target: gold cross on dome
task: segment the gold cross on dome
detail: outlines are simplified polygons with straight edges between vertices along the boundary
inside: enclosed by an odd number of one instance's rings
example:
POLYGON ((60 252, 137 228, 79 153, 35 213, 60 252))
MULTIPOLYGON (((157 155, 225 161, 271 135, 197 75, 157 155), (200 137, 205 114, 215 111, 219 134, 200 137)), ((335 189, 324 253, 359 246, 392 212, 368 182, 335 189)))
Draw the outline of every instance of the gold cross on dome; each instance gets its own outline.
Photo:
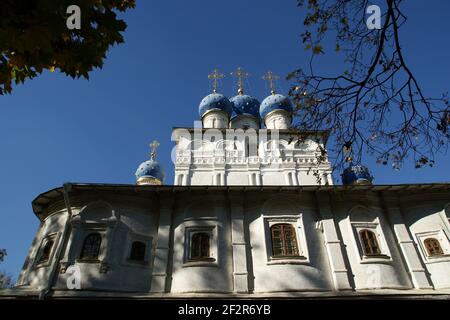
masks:
POLYGON ((247 78, 249 75, 249 73, 245 71, 240 67, 238 67, 236 71, 235 71, 230 74, 238 79, 238 92, 241 96, 243 93, 243 79, 247 78))
POLYGON ((224 74, 221 74, 218 69, 214 69, 212 73, 210 74, 208 74, 208 79, 212 79, 213 89, 213 93, 217 93, 218 81, 220 79, 224 78, 224 74))
POLYGON ((267 72, 267 73, 263 75, 262 79, 267 81, 272 94, 275 94, 275 86, 274 82, 279 79, 279 76, 274 74, 270 71, 267 72))
POLYGON ((150 158, 153 160, 155 160, 156 156, 156 151, 157 147, 161 144, 156 140, 153 140, 151 144, 149 145, 151 149, 150 158))

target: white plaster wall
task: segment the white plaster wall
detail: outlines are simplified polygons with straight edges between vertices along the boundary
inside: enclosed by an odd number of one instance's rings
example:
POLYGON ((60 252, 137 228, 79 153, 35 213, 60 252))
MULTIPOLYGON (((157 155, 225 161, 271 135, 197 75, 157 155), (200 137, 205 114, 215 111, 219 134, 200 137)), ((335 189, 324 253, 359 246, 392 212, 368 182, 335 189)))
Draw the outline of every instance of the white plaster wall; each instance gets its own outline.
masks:
POLYGON ((217 292, 225 293, 232 292, 233 288, 232 279, 232 263, 231 238, 229 222, 229 211, 226 199, 209 195, 197 196, 192 195, 191 200, 189 196, 179 200, 182 204, 175 208, 173 224, 173 249, 171 263, 171 292, 176 293, 217 292), (211 263, 189 263, 187 260, 187 249, 185 245, 186 228, 190 227, 205 228, 216 228, 217 232, 217 241, 213 244, 217 246, 217 253, 215 262, 211 263))
POLYGON ((213 171, 211 168, 210 170, 194 171, 191 172, 190 181, 191 181, 191 185, 212 185, 213 183, 213 171))
POLYGON ((357 290, 372 289, 411 289, 413 286, 404 265, 403 259, 400 253, 396 240, 383 212, 382 208, 373 204, 377 201, 361 194, 361 197, 355 196, 342 199, 337 203, 332 203, 334 215, 340 230, 353 276, 354 283, 357 290), (380 246, 386 249, 389 258, 371 258, 363 260, 361 251, 358 247, 359 241, 351 226, 351 222, 357 222, 350 219, 350 214, 354 209, 359 207, 364 208, 370 216, 370 221, 374 220, 378 222, 381 232, 381 236, 384 241, 380 241, 380 246))
POLYGON ((291 123, 291 118, 287 113, 286 111, 282 110, 275 110, 270 113, 266 116, 264 120, 267 129, 287 129, 290 127, 291 123))
POLYGON ((248 171, 229 171, 228 170, 226 179, 227 185, 249 185, 249 175, 248 171))
MULTIPOLYGON (((253 136, 254 131, 245 131, 241 129, 234 131, 230 129, 234 134, 222 133, 218 130, 214 130, 209 134, 205 133, 203 137, 198 132, 198 138, 181 127, 174 131, 174 135, 179 139, 176 146, 177 156, 175 167, 175 184, 202 185, 212 185, 216 184, 213 176, 217 169, 225 170, 226 177, 225 181, 227 185, 248 185, 248 169, 255 169, 261 171, 264 176, 260 183, 267 185, 285 185, 284 171, 297 172, 299 185, 317 185, 318 183, 312 172, 307 173, 310 168, 316 169, 315 154, 318 150, 319 144, 323 146, 322 141, 317 142, 311 137, 305 137, 305 141, 298 141, 298 135, 275 131, 265 130, 256 130, 258 137, 253 136), (245 157, 245 149, 242 143, 243 136, 251 137, 251 141, 258 142, 258 156, 245 157), (189 177, 181 179, 181 175, 189 177), (234 140, 235 135, 239 140, 234 140), (214 136, 214 142, 210 141, 214 136), (267 141, 268 137, 272 140, 267 141)), ((318 167, 321 177, 332 169, 327 162, 318 167)), ((211 111, 211 115, 208 114, 204 117, 212 117, 215 113, 211 111)), ((248 117, 237 117, 243 121, 248 117)), ((332 184, 332 177, 328 182, 332 184)))
POLYGON ((52 265, 57 249, 61 244, 61 236, 67 217, 67 212, 64 209, 51 215, 46 218, 38 229, 37 234, 27 257, 20 279, 18 279, 18 284, 23 285, 27 285, 40 290, 45 288, 50 279, 49 280, 52 265), (41 266, 36 266, 36 261, 40 247, 44 238, 48 235, 57 233, 57 240, 53 246, 50 263, 41 266))
POLYGON ((224 112, 220 110, 210 110, 203 118, 203 127, 206 128, 227 128, 228 126, 228 117, 225 112, 224 112))
POLYGON ((245 219, 246 227, 249 231, 249 237, 251 249, 249 257, 252 260, 254 280, 254 293, 268 292, 291 291, 318 291, 331 290, 332 286, 331 282, 329 266, 323 244, 323 240, 319 232, 316 228, 316 215, 312 207, 300 206, 294 198, 289 198, 274 194, 274 198, 263 201, 259 200, 259 205, 252 209, 248 208, 245 213, 245 219), (298 215, 301 215, 303 222, 303 226, 306 238, 306 245, 308 253, 308 261, 303 261, 298 264, 280 263, 282 264, 271 264, 268 260, 267 246, 271 243, 267 243, 265 233, 264 218, 298 215))
POLYGON ((443 288, 450 288, 450 254, 449 250, 450 228, 444 210, 446 203, 441 201, 431 201, 424 196, 418 196, 414 197, 406 197, 402 202, 402 209, 405 221, 409 227, 412 237, 415 242, 420 255, 428 272, 433 285, 436 289, 443 288), (418 235, 422 233, 434 232, 435 231, 442 231, 444 235, 441 239, 441 247, 443 248, 445 255, 437 258, 427 258, 426 252, 420 242, 418 235))
POLYGON ((254 117, 250 116, 242 115, 234 118, 230 121, 230 128, 248 128, 259 129, 260 127, 259 121, 254 117))
POLYGON ((283 172, 263 172, 262 175, 262 179, 263 185, 287 185, 286 182, 283 172))
MULTIPOLYGON (((94 289, 136 292, 148 292, 150 289, 154 247, 157 234, 159 215, 153 206, 142 207, 137 205, 128 205, 129 199, 123 199, 124 205, 117 204, 118 200, 112 207, 114 211, 117 221, 114 227, 110 228, 111 235, 109 239, 106 237, 107 227, 92 225, 88 223, 97 223, 110 218, 108 213, 104 212, 102 208, 82 211, 83 220, 74 237, 72 242, 68 242, 66 250, 70 250, 68 254, 70 265, 78 266, 81 276, 81 289, 85 290, 94 289), (101 263, 89 263, 78 261, 85 235, 98 230, 103 236, 99 259, 108 262, 108 272, 100 272, 101 263), (145 264, 131 263, 127 260, 131 244, 134 240, 145 241, 148 260, 145 264)), ((56 288, 67 289, 67 283, 70 273, 59 273, 56 288)))
MULTIPOLYGON (((332 274, 320 223, 321 216, 317 210, 315 194, 311 192, 291 193, 272 192, 266 191, 247 191, 243 196, 244 237, 246 244, 246 260, 241 258, 234 264, 249 272, 248 284, 250 292, 324 291, 333 290, 332 274), (268 251, 270 244, 267 237, 267 219, 280 219, 298 217, 302 223, 297 232, 304 232, 304 242, 298 241, 307 259, 301 261, 276 263, 269 259, 268 251)), ((225 293, 233 292, 236 281, 233 268, 233 244, 231 238, 231 216, 228 192, 206 191, 177 192, 173 216, 168 266, 167 287, 172 293, 220 292, 225 293), (185 230, 190 227, 211 227, 217 230, 215 263, 202 265, 185 263, 185 230)), ((115 194, 110 202, 105 202, 106 206, 94 206, 88 211, 90 201, 72 208, 74 217, 81 216, 81 226, 92 224, 101 229, 115 217, 116 222, 112 228, 110 247, 102 249, 101 256, 110 264, 107 273, 100 273, 100 263, 76 263, 83 241, 83 233, 69 241, 62 255, 81 268, 81 286, 83 290, 123 291, 128 292, 147 292, 151 290, 153 259, 159 223, 159 211, 157 198, 153 195, 144 200, 141 196, 123 196, 115 194), (151 253, 148 265, 130 265, 126 260, 130 234, 152 238, 151 253)), ((396 238, 389 218, 390 207, 385 210, 377 194, 373 192, 354 192, 330 194, 331 214, 334 218, 338 237, 343 243, 343 256, 351 284, 357 290, 386 289, 413 289, 412 283, 396 238), (351 228, 349 216, 354 220, 377 221, 385 241, 388 259, 363 260, 361 256, 354 233, 351 228)), ((446 255, 430 261, 424 255, 416 235, 425 232, 442 231, 448 239, 450 226, 444 211, 449 195, 436 193, 431 190, 422 194, 403 195, 400 199, 403 218, 435 289, 450 288, 450 256, 446 255)), ((45 219, 37 233, 18 283, 39 290, 45 288, 49 281, 50 265, 35 268, 33 263, 43 238, 52 233, 62 233, 67 216, 66 210, 59 210, 45 219)), ((59 273, 55 287, 66 291, 67 273, 59 273)), ((54 246, 52 260, 59 244, 60 240, 54 246)), ((340 251, 335 251, 332 255, 341 255, 340 251)), ((241 273, 239 277, 246 279, 245 275, 241 273)), ((388 204, 396 203, 391 199, 388 204)))

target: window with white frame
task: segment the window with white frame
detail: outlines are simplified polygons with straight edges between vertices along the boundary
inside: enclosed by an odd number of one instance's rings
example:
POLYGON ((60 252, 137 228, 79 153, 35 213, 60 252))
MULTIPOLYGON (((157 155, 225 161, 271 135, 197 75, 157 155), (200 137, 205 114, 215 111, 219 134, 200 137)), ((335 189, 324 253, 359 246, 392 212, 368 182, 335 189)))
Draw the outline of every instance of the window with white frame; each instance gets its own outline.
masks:
POLYGON ((190 265, 217 264, 217 257, 218 253, 217 244, 218 238, 216 225, 212 225, 208 222, 190 221, 189 226, 185 226, 185 247, 184 262, 186 266, 190 265))
POLYGON ((210 258, 210 246, 211 236, 210 232, 200 231, 192 232, 191 237, 189 260, 192 261, 206 260, 210 258))
POLYGON ((39 267, 42 266, 48 266, 51 261, 51 259, 53 254, 56 241, 57 235, 56 233, 48 235, 42 240, 42 241, 37 254, 35 262, 35 265, 39 267))
POLYGON ((377 220, 371 223, 367 222, 351 222, 353 232, 356 242, 358 250, 360 257, 363 261, 368 261, 373 260, 377 258, 385 259, 390 258, 390 254, 386 243, 380 226, 377 220))
POLYGON ((269 264, 286 263, 303 263, 308 260, 308 253, 301 215, 294 215, 290 216, 270 216, 264 217, 267 255, 269 264))
POLYGON ((391 255, 383 232, 378 214, 368 208, 361 206, 356 206, 350 210, 349 219, 351 229, 353 236, 356 249, 360 258, 361 263, 366 263, 377 262, 381 259, 386 260, 391 260, 391 255))
POLYGON ((272 256, 278 258, 295 257, 299 257, 298 243, 295 229, 293 225, 289 223, 278 223, 280 224, 275 224, 270 227, 271 234, 272 250, 272 256))
POLYGON ((439 261, 444 257, 446 261, 450 256, 450 245, 449 240, 447 236, 443 230, 437 230, 435 231, 425 232, 416 234, 417 239, 420 247, 421 248, 421 252, 424 257, 426 262, 439 261))

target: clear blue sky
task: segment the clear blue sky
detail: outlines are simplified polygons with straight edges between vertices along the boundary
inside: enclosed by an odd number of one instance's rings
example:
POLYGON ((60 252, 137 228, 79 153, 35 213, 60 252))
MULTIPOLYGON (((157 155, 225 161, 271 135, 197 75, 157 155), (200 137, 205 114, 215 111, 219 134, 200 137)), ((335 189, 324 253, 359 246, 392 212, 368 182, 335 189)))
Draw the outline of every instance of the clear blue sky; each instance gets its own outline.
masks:
MULTIPOLYGON (((134 173, 139 163, 147 159, 150 140, 157 139, 161 142, 158 159, 164 164, 168 185, 173 183, 173 166, 169 157, 173 145, 170 139, 172 126, 191 126, 198 117, 198 102, 211 91, 207 75, 215 66, 227 74, 238 66, 244 67, 252 74, 246 91, 262 100, 268 93, 261 75, 269 69, 283 76, 298 67, 306 66, 308 55, 303 51, 300 36, 303 30, 301 9, 297 8, 295 0, 207 0, 185 1, 152 0, 139 1, 136 8, 123 16, 128 24, 124 44, 115 47, 109 52, 104 68, 93 73, 90 80, 73 80, 57 73, 47 73, 14 89, 13 95, 0 98, 0 247, 8 249, 8 256, 0 269, 17 276, 39 224, 31 209, 31 201, 39 194, 67 182, 134 183, 134 173)), ((406 1, 405 6, 408 22, 400 31, 408 63, 420 81, 427 95, 436 96, 449 89, 450 58, 450 1, 431 0, 427 1, 406 1)), ((434 182, 450 181, 449 154, 439 156, 436 167, 417 170, 410 163, 399 172, 374 164, 371 158, 366 160, 378 184, 434 182)), ((321 61, 321 67, 331 73, 340 62, 331 54, 321 61)), ((233 82, 228 78, 223 83, 223 92, 230 97, 234 94, 233 82)), ((287 91, 289 84, 281 80, 280 91, 287 91)))

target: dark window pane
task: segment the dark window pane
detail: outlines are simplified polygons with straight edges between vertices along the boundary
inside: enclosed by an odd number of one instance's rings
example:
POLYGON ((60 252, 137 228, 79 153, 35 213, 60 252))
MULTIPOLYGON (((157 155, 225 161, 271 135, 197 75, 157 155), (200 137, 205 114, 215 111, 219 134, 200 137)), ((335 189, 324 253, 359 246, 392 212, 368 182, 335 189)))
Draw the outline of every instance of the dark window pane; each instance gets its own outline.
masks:
POLYGON ((364 253, 366 256, 375 255, 379 255, 382 253, 381 252, 376 235, 374 232, 366 229, 364 229, 360 231, 360 237, 362 242, 364 253))
POLYGON ((442 249, 438 240, 434 238, 428 238, 424 240, 424 244, 427 252, 429 256, 438 255, 442 255, 444 254, 442 249))
POLYGON ((48 261, 50 257, 54 242, 53 240, 48 240, 50 239, 46 240, 45 239, 45 243, 41 250, 40 255, 38 259, 37 263, 42 263, 48 261))
POLYGON ((145 259, 146 246, 145 243, 138 241, 134 241, 132 244, 129 260, 139 261, 144 261, 145 259))
POLYGON ((210 237, 209 233, 203 232, 197 232, 192 235, 191 244, 191 250, 190 259, 194 260, 199 259, 209 258, 210 256, 210 237))
POLYGON ((297 243, 296 235, 294 227, 290 224, 276 224, 271 227, 272 245, 272 254, 274 257, 291 256, 298 256, 299 254, 297 243))
POLYGON ((82 251, 80 257, 80 259, 90 260, 93 259, 97 259, 99 254, 101 242, 101 235, 98 233, 90 233, 85 239, 83 245, 82 251))

